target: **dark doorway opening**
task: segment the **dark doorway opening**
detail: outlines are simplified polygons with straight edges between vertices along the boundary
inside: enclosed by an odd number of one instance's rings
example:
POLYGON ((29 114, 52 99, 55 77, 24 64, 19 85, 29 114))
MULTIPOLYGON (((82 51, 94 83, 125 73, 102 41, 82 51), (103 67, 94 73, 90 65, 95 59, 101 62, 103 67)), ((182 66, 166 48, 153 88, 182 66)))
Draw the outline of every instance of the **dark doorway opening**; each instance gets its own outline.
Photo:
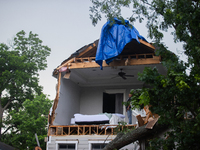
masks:
POLYGON ((103 93, 103 113, 107 112, 108 113, 118 113, 123 114, 123 103, 122 105, 123 99, 123 93, 119 93, 113 94, 103 93))
POLYGON ((103 113, 107 112, 108 113, 115 113, 115 94, 111 94, 103 93, 103 113))

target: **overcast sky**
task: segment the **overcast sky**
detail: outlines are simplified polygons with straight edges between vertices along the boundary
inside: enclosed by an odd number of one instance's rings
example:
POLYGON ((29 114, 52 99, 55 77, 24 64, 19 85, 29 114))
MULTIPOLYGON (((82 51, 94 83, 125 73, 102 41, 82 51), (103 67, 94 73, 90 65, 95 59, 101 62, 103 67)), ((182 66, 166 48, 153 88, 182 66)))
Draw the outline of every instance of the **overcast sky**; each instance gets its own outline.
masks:
MULTIPOLYGON (((56 94, 55 87, 57 81, 52 75, 53 70, 64 60, 70 56, 74 52, 85 45, 92 43, 100 37, 101 29, 106 20, 105 18, 94 27, 89 17, 89 6, 92 5, 90 0, 0 0, 0 43, 9 44, 12 40, 15 34, 23 29, 27 34, 31 31, 38 34, 44 45, 46 45, 51 48, 51 55, 47 58, 48 62, 48 68, 44 71, 40 72, 40 85, 42 85, 44 89, 44 94, 48 94, 50 99, 54 99, 56 94)), ((173 38, 170 34, 166 34, 165 41, 170 49, 177 54, 177 50, 182 50, 181 44, 173 44, 173 38)), ((147 38, 147 30, 144 23, 137 23, 133 25, 138 29, 139 33, 143 36, 150 42, 152 41, 147 38)), ((125 18, 130 15, 129 10, 123 12, 123 16, 125 18)))

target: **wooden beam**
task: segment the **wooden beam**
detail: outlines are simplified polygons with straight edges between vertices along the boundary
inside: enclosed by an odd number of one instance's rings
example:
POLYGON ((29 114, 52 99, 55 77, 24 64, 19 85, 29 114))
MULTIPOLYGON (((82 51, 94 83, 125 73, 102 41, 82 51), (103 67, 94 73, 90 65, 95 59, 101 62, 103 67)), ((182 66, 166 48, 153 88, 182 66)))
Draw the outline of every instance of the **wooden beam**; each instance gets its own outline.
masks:
MULTIPOLYGON (((101 135, 107 135, 111 134, 114 135, 113 131, 113 127, 112 129, 107 129, 107 130, 105 129, 109 126, 113 126, 114 125, 71 125, 61 126, 57 126, 51 125, 50 127, 49 125, 48 136, 61 136, 78 135, 90 135, 94 134, 101 135), (101 131, 98 130, 101 129, 101 131), (109 130, 108 132, 106 131, 109 130), (55 132, 50 132, 53 131, 55 132), (101 127, 103 126, 103 128, 101 127)), ((126 125, 124 128, 136 127, 136 123, 135 125, 126 125)))
POLYGON ((145 41, 144 41, 141 39, 139 39, 139 42, 153 49, 154 51, 155 49, 155 47, 149 43, 145 41))
MULTIPOLYGON (((128 66, 137 65, 153 64, 158 64, 160 63, 160 59, 159 56, 155 56, 154 58, 138 59, 130 59, 127 64, 128 66)), ((75 63, 70 63, 70 69, 85 68, 97 68, 100 66, 97 63, 92 61, 92 62, 75 63)), ((120 66, 125 66, 126 62, 125 64, 126 60, 113 60, 115 61, 111 62, 108 66, 105 61, 103 61, 102 65, 103 67, 107 67, 111 66, 109 67, 120 66)))
MULTIPOLYGON (((143 55, 153 55, 153 53, 149 54, 142 54, 130 55, 126 56, 128 57, 128 62, 124 62, 127 60, 123 60, 123 57, 125 56, 120 56, 121 61, 117 60, 115 60, 108 65, 107 65, 104 60, 102 65, 103 67, 112 66, 117 66, 134 65, 151 64, 155 64, 160 63, 161 59, 161 57, 159 56, 153 56, 153 58, 148 58, 144 57, 147 59, 139 59, 138 56, 143 55), (136 56, 136 59, 131 59, 131 56, 136 56)), ((99 67, 99 66, 95 61, 91 61, 96 58, 94 57, 89 57, 85 58, 76 58, 76 59, 76 62, 74 58, 72 58, 55 69, 58 70, 63 67, 70 67, 70 69, 83 68, 92 68, 99 67), (83 60, 85 59, 89 61, 88 62, 84 62, 83 60), (78 62, 77 60, 79 60, 82 62, 78 62), (90 63, 92 64, 89 64, 90 63)))
POLYGON ((71 59, 64 63, 55 69, 57 69, 58 70, 63 67, 66 67, 68 63, 70 63, 74 61, 74 58, 71 58, 71 59))
POLYGON ((89 48, 85 48, 87 49, 85 50, 76 57, 80 57, 89 51, 94 47, 97 45, 94 43, 92 44, 94 45, 87 47, 89 48))

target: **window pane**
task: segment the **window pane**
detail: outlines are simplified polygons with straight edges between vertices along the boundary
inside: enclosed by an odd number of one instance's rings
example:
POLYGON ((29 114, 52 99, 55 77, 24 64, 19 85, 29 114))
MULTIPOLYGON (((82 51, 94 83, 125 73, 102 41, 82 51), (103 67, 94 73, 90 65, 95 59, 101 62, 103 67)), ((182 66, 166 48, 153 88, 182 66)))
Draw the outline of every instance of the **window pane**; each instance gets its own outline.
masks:
POLYGON ((75 144, 59 144, 59 150, 75 150, 75 144))
POLYGON ((102 150, 106 145, 107 144, 92 144, 92 150, 102 150))
POLYGON ((75 144, 68 144, 68 148, 73 149, 75 149, 75 144))
POLYGON ((59 148, 67 148, 67 144, 59 144, 59 148))

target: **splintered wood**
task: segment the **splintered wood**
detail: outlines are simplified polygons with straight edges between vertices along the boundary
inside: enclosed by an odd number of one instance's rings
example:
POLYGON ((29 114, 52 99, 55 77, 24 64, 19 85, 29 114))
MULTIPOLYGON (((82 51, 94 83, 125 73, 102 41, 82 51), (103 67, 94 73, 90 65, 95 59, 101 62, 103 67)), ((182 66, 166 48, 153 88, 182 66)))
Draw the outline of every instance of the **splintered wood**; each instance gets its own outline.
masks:
POLYGON ((148 108, 152 106, 149 106, 148 105, 144 107, 144 109, 146 113, 146 117, 142 118, 141 115, 137 115, 136 117, 138 121, 138 126, 140 127, 146 124, 147 124, 146 128, 151 129, 153 129, 153 127, 158 120, 159 119, 159 115, 158 114, 154 114, 149 110, 150 109, 148 108))
MULTIPOLYGON (((104 60, 102 65, 103 67, 114 66, 122 66, 137 65, 152 64, 156 64, 160 63, 161 59, 161 57, 159 56, 154 56, 154 53, 151 53, 147 54, 139 54, 127 55, 119 56, 118 61, 117 59, 111 62, 108 66, 104 60)), ((66 64, 65 62, 62 66, 69 67, 71 68, 69 69, 86 68, 90 68, 99 67, 99 66, 95 61, 95 57, 87 57, 83 58, 75 58, 66 64)), ((57 70, 61 68, 59 67, 58 67, 57 70)))
MULTIPOLYGON (((116 135, 117 133, 115 129, 118 126, 116 125, 69 125, 67 126, 50 126, 48 133, 48 136, 55 136, 78 135, 116 135)), ((121 126, 120 130, 124 129, 125 128, 132 129, 136 127, 136 125, 127 125, 125 126, 121 126)))

